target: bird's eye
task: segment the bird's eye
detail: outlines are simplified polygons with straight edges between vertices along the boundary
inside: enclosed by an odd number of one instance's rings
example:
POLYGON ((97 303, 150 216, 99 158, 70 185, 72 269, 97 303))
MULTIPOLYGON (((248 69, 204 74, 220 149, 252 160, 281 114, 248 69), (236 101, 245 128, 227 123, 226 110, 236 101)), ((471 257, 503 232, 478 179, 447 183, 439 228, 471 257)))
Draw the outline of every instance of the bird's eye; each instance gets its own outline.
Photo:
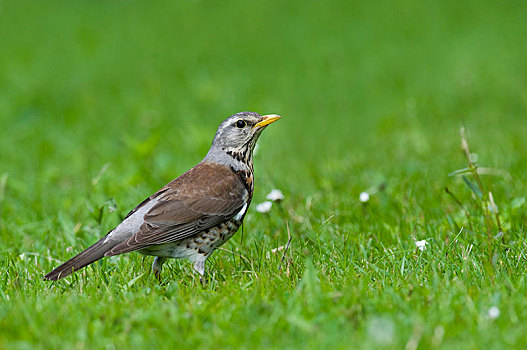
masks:
POLYGON ((246 122, 245 121, 240 119, 240 121, 239 119, 236 123, 236 126, 239 128, 244 128, 246 126, 246 122))

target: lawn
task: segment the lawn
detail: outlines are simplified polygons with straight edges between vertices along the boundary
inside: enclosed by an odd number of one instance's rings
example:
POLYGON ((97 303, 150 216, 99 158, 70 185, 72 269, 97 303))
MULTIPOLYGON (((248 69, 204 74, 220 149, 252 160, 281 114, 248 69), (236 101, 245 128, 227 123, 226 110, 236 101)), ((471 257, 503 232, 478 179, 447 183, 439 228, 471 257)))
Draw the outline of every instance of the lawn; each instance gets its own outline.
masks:
POLYGON ((300 1, 54 1, 0 0, 0 349, 242 348, 419 349, 524 349, 527 345, 527 237, 527 4, 522 1, 408 1, 404 2, 300 1), (245 109, 284 117, 263 132, 255 158, 256 191, 242 230, 210 258, 206 268, 208 283, 202 284, 187 261, 167 262, 160 284, 149 270, 153 259, 134 253, 103 260, 57 283, 42 281, 43 275, 108 232, 140 201, 197 163, 206 154, 217 126, 225 117, 245 109), (272 189, 280 189, 286 197, 266 214, 254 210, 272 189), (367 201, 359 200, 362 192, 370 194, 367 201))

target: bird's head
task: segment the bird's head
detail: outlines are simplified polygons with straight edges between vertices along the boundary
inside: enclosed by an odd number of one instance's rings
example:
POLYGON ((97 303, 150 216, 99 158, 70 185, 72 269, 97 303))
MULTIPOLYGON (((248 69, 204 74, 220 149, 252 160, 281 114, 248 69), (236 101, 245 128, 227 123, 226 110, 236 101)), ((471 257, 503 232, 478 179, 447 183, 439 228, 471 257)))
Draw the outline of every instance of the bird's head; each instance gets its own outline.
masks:
POLYGON ((236 154, 244 158, 244 156, 250 157, 259 136, 266 126, 278 120, 282 117, 274 114, 263 116, 254 112, 240 112, 229 117, 222 122, 218 128, 213 141, 212 146, 221 149, 226 152, 236 154))

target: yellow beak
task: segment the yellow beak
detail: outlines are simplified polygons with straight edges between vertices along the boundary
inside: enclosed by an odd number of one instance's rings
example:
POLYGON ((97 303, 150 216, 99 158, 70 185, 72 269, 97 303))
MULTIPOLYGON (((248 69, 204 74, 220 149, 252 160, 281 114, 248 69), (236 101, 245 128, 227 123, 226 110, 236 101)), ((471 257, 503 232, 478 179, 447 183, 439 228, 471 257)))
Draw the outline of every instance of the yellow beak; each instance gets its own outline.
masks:
POLYGON ((266 115, 262 117, 264 119, 253 126, 255 127, 263 127, 268 125, 280 119, 281 117, 280 115, 272 114, 270 115, 266 115))

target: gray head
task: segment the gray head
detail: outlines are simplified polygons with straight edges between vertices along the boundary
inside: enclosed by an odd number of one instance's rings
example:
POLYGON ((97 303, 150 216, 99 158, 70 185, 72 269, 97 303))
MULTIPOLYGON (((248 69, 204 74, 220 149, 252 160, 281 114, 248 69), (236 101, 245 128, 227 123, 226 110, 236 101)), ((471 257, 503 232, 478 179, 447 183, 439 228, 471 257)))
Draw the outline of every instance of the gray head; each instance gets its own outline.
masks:
POLYGON ((263 116, 254 112, 241 112, 233 115, 224 120, 217 129, 208 158, 212 153, 216 154, 221 151, 238 160, 247 163, 251 158, 254 147, 262 131, 270 124, 281 118, 281 116, 272 114, 263 116))

